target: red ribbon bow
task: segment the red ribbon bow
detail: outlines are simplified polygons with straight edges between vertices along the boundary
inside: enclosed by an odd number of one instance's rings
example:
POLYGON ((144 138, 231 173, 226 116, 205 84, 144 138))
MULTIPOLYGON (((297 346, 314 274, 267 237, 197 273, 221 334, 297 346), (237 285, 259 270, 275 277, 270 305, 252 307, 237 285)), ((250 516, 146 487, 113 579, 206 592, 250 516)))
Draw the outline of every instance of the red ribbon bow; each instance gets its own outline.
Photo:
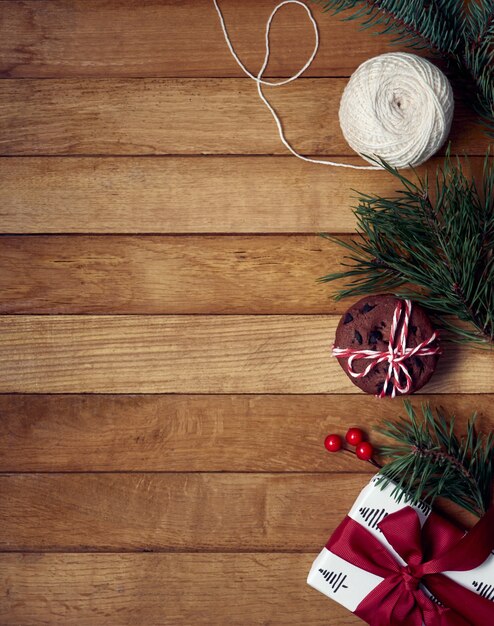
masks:
POLYGON ((384 398, 387 394, 388 388, 392 389, 390 394, 393 399, 398 391, 401 394, 409 394, 412 383, 412 379, 407 367, 404 362, 414 356, 428 356, 440 353, 439 347, 430 345, 439 338, 436 330, 430 337, 413 348, 406 347, 412 306, 411 300, 397 300, 392 321, 388 346, 388 350, 384 351, 333 347, 332 355, 338 358, 348 358, 348 374, 354 378, 362 378, 368 375, 373 368, 383 362, 388 362, 388 370, 384 381, 383 388, 377 397, 384 398), (356 372, 353 368, 354 359, 365 359, 370 361, 366 368, 361 372, 356 372), (400 384, 400 372, 405 376, 405 384, 400 384), (400 332, 398 331, 402 315, 403 319, 400 332))
POLYGON ((378 526, 390 544, 406 563, 403 567, 385 546, 362 526, 348 516, 332 535, 326 547, 333 553, 353 564, 384 579, 357 607, 355 614, 372 626, 476 626, 494 626, 494 603, 455 582, 441 573, 449 571, 468 571, 480 566, 494 548, 494 506, 469 533, 465 534, 435 513, 431 513, 422 529, 417 513, 409 506, 389 515, 378 526), (443 606, 428 598, 420 588, 420 583, 424 584, 443 606))

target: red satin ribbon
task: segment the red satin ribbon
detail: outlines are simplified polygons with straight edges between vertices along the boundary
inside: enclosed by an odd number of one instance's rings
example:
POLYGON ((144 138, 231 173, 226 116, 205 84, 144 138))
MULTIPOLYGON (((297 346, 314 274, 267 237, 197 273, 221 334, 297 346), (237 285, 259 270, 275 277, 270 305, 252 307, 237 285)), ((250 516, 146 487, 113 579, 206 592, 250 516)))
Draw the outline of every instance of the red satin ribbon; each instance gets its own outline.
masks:
POLYGON ((421 528, 417 513, 410 506, 388 516, 378 525, 390 544, 406 563, 403 567, 384 546, 360 524, 347 517, 332 535, 326 546, 330 551, 356 566, 385 579, 357 606, 355 614, 372 626, 436 626, 494 626, 494 603, 463 587, 440 573, 447 571, 467 571, 482 565, 494 548, 494 507, 483 517, 471 531, 465 534, 436 514, 432 513, 421 528), (427 597, 418 587, 421 581, 444 606, 440 606, 427 597))

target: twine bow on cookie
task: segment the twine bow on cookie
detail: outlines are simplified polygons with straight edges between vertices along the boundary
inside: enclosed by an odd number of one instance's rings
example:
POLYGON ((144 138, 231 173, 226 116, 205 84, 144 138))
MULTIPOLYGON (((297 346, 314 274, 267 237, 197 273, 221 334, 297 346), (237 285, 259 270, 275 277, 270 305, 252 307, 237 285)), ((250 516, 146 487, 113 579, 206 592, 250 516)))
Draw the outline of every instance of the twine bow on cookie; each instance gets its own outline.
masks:
POLYGON ((338 358, 348 358, 348 374, 352 377, 357 379, 365 377, 379 364, 388 361, 388 367, 382 391, 376 396, 382 398, 388 395, 388 388, 392 389, 389 394, 393 399, 397 393, 406 394, 410 392, 413 380, 404 361, 414 356, 428 356, 439 354, 440 350, 438 346, 431 346, 432 343, 438 339, 438 334, 435 330, 430 337, 413 348, 406 346, 407 342, 412 305, 411 300, 398 300, 394 312, 390 332, 388 350, 384 351, 333 347, 332 355, 338 358), (355 359, 365 359, 370 361, 366 368, 361 372, 356 372, 353 367, 355 359), (404 372, 405 384, 400 383, 400 372, 404 372), (399 329, 402 314, 403 321, 399 329))

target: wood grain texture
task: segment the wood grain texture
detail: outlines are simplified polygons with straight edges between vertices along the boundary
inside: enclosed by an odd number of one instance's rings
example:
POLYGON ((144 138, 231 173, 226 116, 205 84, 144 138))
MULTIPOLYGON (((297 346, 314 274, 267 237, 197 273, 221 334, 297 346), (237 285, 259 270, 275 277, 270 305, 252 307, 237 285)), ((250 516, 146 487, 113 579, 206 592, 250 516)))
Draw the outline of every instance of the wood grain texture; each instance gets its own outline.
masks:
MULTIPOLYGON (((383 419, 394 419, 405 412, 401 402, 384 402, 362 395, 279 395, 217 396, 203 395, 115 395, 0 395, 0 472, 138 471, 307 472, 363 472, 367 467, 349 454, 327 455, 323 448, 324 437, 331 432, 345 433, 349 425, 358 426, 371 434, 373 443, 380 444, 384 439, 372 430, 383 419)), ((441 407, 448 415, 455 413, 459 432, 463 432, 466 420, 477 410, 479 429, 487 431, 494 429, 493 395, 412 396, 411 401, 417 409, 426 400, 435 408, 441 407)))
MULTIPOLYGON (((276 474, 194 473, 0 474, 0 551, 100 551, 121 552, 145 551, 318 552, 349 511, 358 494, 371 478, 371 474, 281 473, 276 474)), ((468 528, 476 519, 463 511, 456 519, 468 528)), ((446 512, 454 508, 446 502, 446 512)))
MULTIPOLYGON (((145 393, 149 392, 204 393, 355 393, 355 388, 330 353, 339 316, 62 316, 2 316, 0 320, 2 344, 0 363, 3 373, 0 382, 0 392, 62 392, 145 393)), ((449 345, 441 358, 437 372, 424 389, 425 393, 490 393, 494 391, 494 379, 484 374, 492 368, 492 351, 449 345)))
MULTIPOLYGON (((0 155, 76 155, 230 154, 285 154, 286 150, 279 139, 273 119, 259 99, 254 84, 248 79, 131 79, 3 80, 0 95, 0 155)), ((339 125, 337 114, 340 98, 347 79, 301 79, 280 89, 270 90, 269 97, 282 118, 288 138, 301 153, 323 155, 353 155, 352 151, 344 141, 339 125)), ((453 124, 451 138, 453 152, 473 154, 484 154, 489 143, 485 132, 472 115, 459 106, 453 124)))
MULTIPOLYGON (((176 2, 169 0, 136 3, 131 0, 53 0, 49 2, 5 0, 0 3, 0 75, 6 77, 96 77, 101 76, 156 77, 213 77, 242 76, 242 72, 231 57, 224 40, 217 15, 211 0, 191 0, 176 2)), ((321 7, 313 6, 312 10, 318 24, 321 40, 319 53, 307 74, 314 76, 347 76, 362 62, 372 56, 388 51, 392 36, 377 37, 370 31, 361 31, 359 23, 348 23, 323 12, 321 7)), ((300 8, 289 6, 278 13, 272 31, 272 60, 268 69, 268 75, 291 75, 304 65, 313 48, 313 30, 305 14, 300 8)), ((232 38, 240 56, 254 74, 263 62, 265 22, 276 3, 272 0, 251 0, 247 3, 230 0, 219 0, 232 38)))
MULTIPOLYGON (((398 187, 395 179, 383 172, 361 171, 312 166, 289 157, 166 157, 70 158, 11 157, 0 159, 0 233, 193 233, 352 232, 356 222, 350 207, 355 204, 356 190, 367 193, 393 194, 398 187)), ((481 171, 482 159, 473 157, 471 161, 473 173, 481 171)), ((428 162, 428 169, 433 172, 442 159, 436 158, 428 162)), ((417 170, 421 175, 426 171, 423 166, 417 170)), ((357 159, 348 157, 348 162, 357 163, 357 159)))
POLYGON ((0 237, 0 290, 2 294, 1 313, 196 314, 283 314, 343 312, 348 306, 348 302, 337 302, 331 297, 343 286, 341 282, 323 285, 315 281, 329 270, 336 271, 345 253, 341 247, 314 236, 190 236, 146 237, 82 236, 0 237))
MULTIPOLYGON (((342 271, 350 253, 345 248, 316 235, 224 236, 69 236, 0 237, 0 290, 2 294, 0 313, 56 314, 312 314, 343 313, 351 305, 352 299, 336 301, 335 297, 346 282, 341 280, 323 284, 316 280, 328 272, 342 271)), ((342 237, 343 241, 350 243, 351 237, 342 237)))
MULTIPOLYGON (((398 185, 384 173, 315 167, 290 159, 280 144, 273 121, 229 54, 210 0, 134 2, 130 0, 0 0, 0 231, 14 235, 0 238, 0 540, 0 621, 1 625, 154 626, 355 625, 361 621, 305 584, 311 561, 344 516, 374 469, 344 454, 329 456, 321 446, 328 431, 344 432, 350 423, 369 430, 382 418, 402 412, 402 402, 383 402, 358 393, 329 354, 338 317, 345 305, 328 299, 332 288, 314 283, 319 274, 335 269, 342 256, 336 247, 315 237, 314 232, 353 233, 353 189, 390 194, 398 185)), ((289 139, 301 152, 360 163, 343 140, 336 116, 346 77, 365 59, 390 49, 390 36, 376 37, 315 8, 323 45, 305 79, 269 94, 283 121, 289 139)), ((459 415, 460 428, 473 410, 480 411, 481 427, 492 430, 492 353, 448 347, 435 378, 413 404, 427 400, 459 415)), ((275 0, 220 0, 238 53, 254 72, 261 65, 265 22, 275 0)), ((273 31, 270 76, 288 75, 303 65, 311 45, 311 31, 299 9, 291 7, 277 17, 273 31)), ((481 155, 488 143, 471 113, 459 104, 453 129, 453 151, 481 155)), ((473 156, 473 169, 479 172, 481 159, 473 156)), ((430 172, 441 159, 427 163, 430 172)))
POLYGON ((139 551, 168 550, 191 551, 273 551, 290 552, 303 551, 318 552, 347 513, 359 492, 370 479, 370 474, 210 474, 190 473, 152 474, 22 474, 0 475, 0 549, 4 551, 18 550, 63 551, 139 551), (338 497, 327 497, 328 493, 337 493, 338 497))
POLYGON ((5 626, 110 626, 134 626, 138 624, 149 626, 188 626, 195 624, 206 626, 251 626, 258 624, 277 626, 299 626, 303 623, 313 626, 327 626, 329 618, 331 626, 355 626, 363 622, 343 608, 309 587, 305 581, 315 554, 259 554, 0 554, 0 587, 6 591, 0 606, 0 621, 5 626))

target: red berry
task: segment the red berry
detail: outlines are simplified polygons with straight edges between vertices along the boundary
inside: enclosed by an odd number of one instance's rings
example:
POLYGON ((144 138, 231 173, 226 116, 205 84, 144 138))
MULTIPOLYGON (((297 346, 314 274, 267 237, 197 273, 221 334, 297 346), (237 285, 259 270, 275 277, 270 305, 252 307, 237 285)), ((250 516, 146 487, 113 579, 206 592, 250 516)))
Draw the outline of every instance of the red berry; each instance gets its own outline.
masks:
POLYGON ((374 451, 373 446, 368 442, 361 442, 356 448, 356 454, 359 459, 367 461, 371 459, 373 455, 374 451))
POLYGON ((339 451, 342 447, 342 439, 339 435, 335 434, 329 434, 325 439, 324 445, 328 451, 333 452, 339 451))
POLYGON ((361 443, 364 439, 364 435, 363 431, 359 428, 353 428, 349 429, 346 434, 346 440, 350 445, 355 446, 361 443))

